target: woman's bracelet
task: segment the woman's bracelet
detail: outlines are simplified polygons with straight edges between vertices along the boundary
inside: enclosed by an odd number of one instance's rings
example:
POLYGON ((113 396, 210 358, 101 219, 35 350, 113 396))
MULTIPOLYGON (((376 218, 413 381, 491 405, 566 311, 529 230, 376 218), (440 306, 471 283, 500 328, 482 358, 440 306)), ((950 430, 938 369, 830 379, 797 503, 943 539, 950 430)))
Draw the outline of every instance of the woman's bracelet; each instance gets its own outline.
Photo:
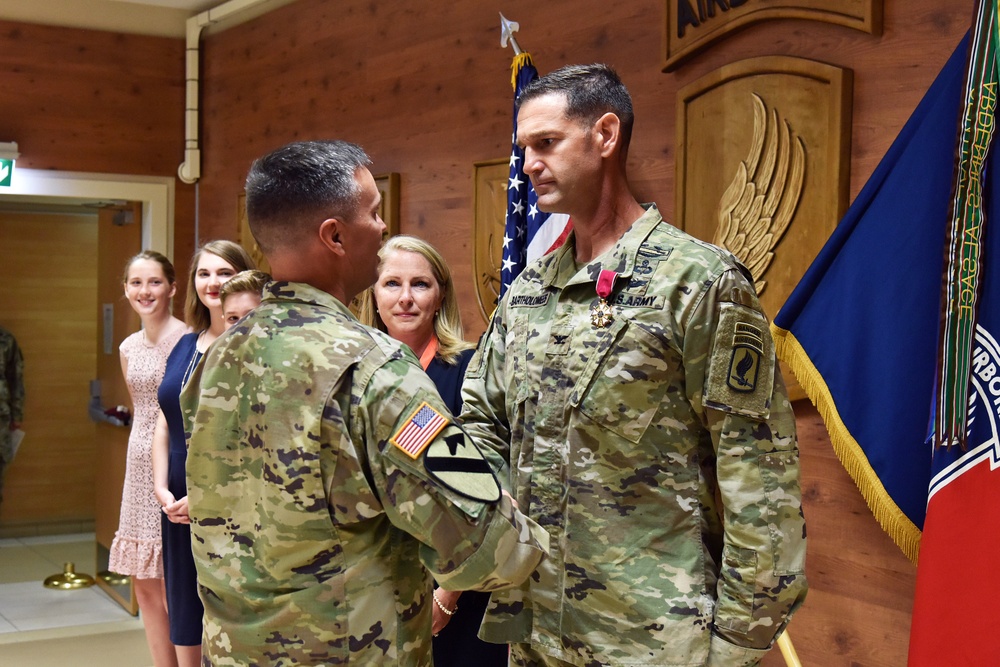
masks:
POLYGON ((454 609, 449 610, 441 603, 436 594, 436 589, 432 594, 435 603, 446 615, 451 616, 458 611, 458 604, 455 605, 454 609))

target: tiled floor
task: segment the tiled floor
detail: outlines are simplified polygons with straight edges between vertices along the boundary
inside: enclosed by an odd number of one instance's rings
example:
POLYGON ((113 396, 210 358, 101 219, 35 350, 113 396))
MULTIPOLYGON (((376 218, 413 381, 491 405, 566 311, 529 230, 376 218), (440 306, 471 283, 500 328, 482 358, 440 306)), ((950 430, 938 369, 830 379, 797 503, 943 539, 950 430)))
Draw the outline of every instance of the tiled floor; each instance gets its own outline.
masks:
POLYGON ((0 539, 0 643, 21 640, 15 634, 47 629, 132 621, 140 628, 142 622, 131 616, 96 586, 75 590, 52 589, 44 587, 43 582, 50 575, 62 573, 65 562, 74 562, 77 573, 95 574, 95 550, 94 534, 81 534, 0 539))

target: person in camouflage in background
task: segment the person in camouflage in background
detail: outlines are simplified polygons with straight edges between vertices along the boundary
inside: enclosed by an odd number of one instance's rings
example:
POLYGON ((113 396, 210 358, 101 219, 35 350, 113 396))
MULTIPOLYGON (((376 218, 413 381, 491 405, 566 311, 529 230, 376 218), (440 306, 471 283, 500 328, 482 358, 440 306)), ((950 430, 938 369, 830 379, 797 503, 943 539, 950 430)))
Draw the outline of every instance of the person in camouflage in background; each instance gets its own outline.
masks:
POLYGON ((757 665, 805 596, 805 527, 801 507, 795 422, 775 357, 767 323, 746 272, 728 252, 696 240, 664 222, 655 205, 640 205, 629 190, 624 167, 633 121, 631 98, 616 74, 605 65, 568 66, 534 81, 519 97, 517 142, 526 149, 524 165, 543 211, 569 213, 575 229, 563 247, 527 266, 502 299, 469 367, 463 387, 463 426, 472 439, 493 449, 508 473, 510 489, 521 508, 550 533, 550 556, 521 588, 494 595, 479 635, 485 640, 512 644, 512 665, 757 665))
POLYGON ((24 415, 25 390, 23 379, 23 355, 14 336, 6 329, 0 327, 0 363, 2 363, 2 374, 0 374, 0 502, 2 502, 3 483, 6 466, 12 461, 14 454, 12 439, 12 432, 20 428, 24 415))
POLYGON ((216 341, 182 395, 182 405, 191 422, 187 470, 193 548, 205 610, 203 660, 208 665, 431 665, 432 575, 444 588, 492 590, 521 583, 548 549, 547 533, 517 511, 476 446, 464 436, 411 352, 390 337, 360 324, 344 304, 376 280, 377 254, 386 227, 379 216, 380 195, 361 148, 344 142, 293 142, 254 162, 247 179, 247 213, 252 232, 270 264, 275 281, 265 287, 262 304, 216 341))

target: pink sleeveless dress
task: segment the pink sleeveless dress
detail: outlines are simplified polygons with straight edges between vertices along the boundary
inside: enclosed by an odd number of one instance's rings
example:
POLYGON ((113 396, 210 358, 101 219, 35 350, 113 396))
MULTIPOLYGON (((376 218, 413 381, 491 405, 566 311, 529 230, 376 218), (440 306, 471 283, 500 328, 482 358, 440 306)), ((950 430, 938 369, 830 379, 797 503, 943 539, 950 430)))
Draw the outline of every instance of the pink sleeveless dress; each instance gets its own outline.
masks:
POLYGON ((129 439, 119 525, 110 549, 109 570, 142 579, 163 577, 161 529, 161 507, 154 494, 151 453, 151 443, 159 409, 157 393, 169 354, 186 330, 182 327, 153 346, 148 345, 142 331, 132 334, 121 343, 120 350, 128 361, 126 380, 133 402, 133 417, 129 439))

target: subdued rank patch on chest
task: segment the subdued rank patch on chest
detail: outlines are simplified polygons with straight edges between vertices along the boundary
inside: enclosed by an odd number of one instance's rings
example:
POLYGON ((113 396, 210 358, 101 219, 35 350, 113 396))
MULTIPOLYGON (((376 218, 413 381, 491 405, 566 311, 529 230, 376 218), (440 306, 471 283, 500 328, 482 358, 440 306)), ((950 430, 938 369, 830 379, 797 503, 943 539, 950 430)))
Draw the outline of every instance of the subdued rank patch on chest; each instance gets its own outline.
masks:
POLYGON ((572 335, 574 331, 572 327, 553 327, 550 332, 549 341, 545 351, 546 355, 550 356, 567 354, 570 350, 571 344, 573 339, 572 335))
POLYGON ((762 332, 756 327, 744 322, 738 322, 735 328, 732 355, 730 361, 727 383, 729 387, 735 391, 745 393, 755 391, 761 358, 764 349, 762 332))
POLYGON ((495 477, 490 466, 476 446, 459 433, 455 433, 435 442, 428 448, 424 458, 425 468, 431 477, 453 491, 468 498, 483 502, 497 502, 501 496, 500 486, 495 477))
POLYGON ((417 459, 426 447, 449 422, 449 420, 424 401, 407 419, 394 436, 390 439, 390 443, 397 447, 413 459, 417 459))

